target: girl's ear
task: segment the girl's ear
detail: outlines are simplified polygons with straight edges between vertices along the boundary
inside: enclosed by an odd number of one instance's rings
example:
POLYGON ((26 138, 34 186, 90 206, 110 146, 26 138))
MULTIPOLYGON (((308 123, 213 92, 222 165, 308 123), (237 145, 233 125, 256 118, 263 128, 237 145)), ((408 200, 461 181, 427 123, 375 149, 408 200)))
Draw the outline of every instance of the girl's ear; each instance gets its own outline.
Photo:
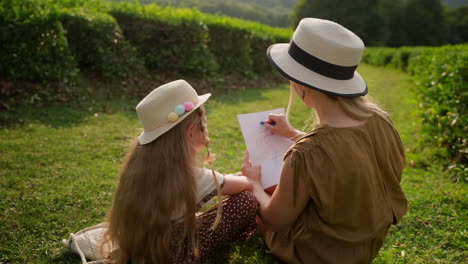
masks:
POLYGON ((188 126, 187 129, 187 135, 189 140, 192 141, 193 141, 194 136, 192 132, 194 130, 192 129, 194 126, 194 124, 192 124, 188 126))

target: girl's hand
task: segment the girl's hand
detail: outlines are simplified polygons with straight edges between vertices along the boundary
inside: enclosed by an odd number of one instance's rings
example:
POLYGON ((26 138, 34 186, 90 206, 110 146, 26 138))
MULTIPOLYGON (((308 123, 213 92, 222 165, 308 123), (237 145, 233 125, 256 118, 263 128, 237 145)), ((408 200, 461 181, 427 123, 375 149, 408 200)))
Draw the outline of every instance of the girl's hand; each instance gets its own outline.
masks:
POLYGON ((275 135, 287 138, 293 140, 297 140, 299 136, 302 136, 302 132, 296 130, 289 122, 284 115, 280 114, 269 114, 269 116, 268 120, 264 123, 265 128, 269 130, 273 135, 275 135))
POLYGON ((248 151, 246 151, 244 157, 244 162, 242 168, 241 167, 242 174, 249 178, 252 182, 254 184, 259 184, 260 186, 261 180, 261 168, 260 166, 252 167, 249 157, 249 155, 248 151))

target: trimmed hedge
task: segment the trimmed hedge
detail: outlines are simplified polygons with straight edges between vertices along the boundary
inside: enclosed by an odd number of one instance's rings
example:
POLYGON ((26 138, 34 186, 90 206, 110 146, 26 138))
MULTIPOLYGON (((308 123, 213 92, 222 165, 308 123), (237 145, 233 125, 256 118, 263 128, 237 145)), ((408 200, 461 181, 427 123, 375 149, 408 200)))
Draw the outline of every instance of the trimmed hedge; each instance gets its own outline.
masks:
POLYGON ((80 69, 89 75, 109 79, 115 78, 119 79, 133 77, 141 77, 147 74, 143 61, 137 55, 136 49, 123 37, 122 31, 113 17, 104 13, 96 13, 81 9, 76 8, 74 9, 65 9, 60 15, 60 20, 65 30, 70 49, 80 69))
POLYGON ((253 72, 257 74, 262 74, 272 72, 276 72, 270 63, 266 55, 266 52, 269 46, 275 43, 289 43, 291 37, 293 33, 293 29, 279 28, 274 28, 266 26, 261 24, 250 22, 246 22, 242 23, 237 20, 233 20, 232 24, 233 23, 241 25, 250 32, 250 41, 251 51, 250 55, 252 60, 252 68, 253 72))
POLYGON ((220 67, 219 71, 222 73, 236 73, 246 75, 271 73, 273 69, 266 56, 266 50, 271 44, 279 42, 288 42, 292 34, 292 29, 286 29, 274 28, 253 22, 244 21, 239 19, 209 15, 204 14, 202 20, 207 24, 210 34, 210 41, 209 46, 214 55, 220 67))
POLYGON ((144 57, 146 66, 149 70, 162 71, 172 71, 197 76, 212 75, 213 73, 250 75, 270 73, 272 69, 265 55, 266 48, 276 41, 288 42, 292 33, 292 29, 277 29, 257 23, 228 17, 205 14, 193 9, 186 9, 167 7, 160 7, 154 4, 143 6, 136 4, 122 3, 112 5, 109 12, 115 17, 123 30, 126 38, 138 49, 140 56, 144 57))
POLYGON ((78 71, 76 62, 69 48, 67 39, 56 9, 41 1, 3 0, 0 4, 0 42, 2 46, 0 50, 0 78, 13 81, 20 80, 43 82, 59 81, 63 82, 67 82, 75 78, 78 71))
POLYGON ((17 104, 42 104, 48 101, 63 100, 79 93, 77 84, 81 75, 113 81, 131 78, 131 83, 146 79, 173 78, 183 76, 200 79, 209 78, 216 82, 220 81, 219 75, 228 75, 252 77, 268 74, 273 72, 265 54, 267 47, 276 42, 288 42, 293 29, 279 29, 260 24, 227 17, 205 14, 193 9, 183 9, 168 7, 160 7, 155 4, 143 5, 137 3, 119 3, 100 0, 2 0, 0 4, 0 62, 0 108, 10 109, 17 104))
POLYGON ((408 48, 367 48, 363 57, 363 61, 370 64, 381 66, 390 66, 407 72, 415 76, 420 105, 422 111, 423 123, 422 129, 426 140, 446 150, 446 156, 450 159, 451 169, 464 175, 468 175, 468 142, 467 138, 468 130, 468 44, 451 46, 444 46, 436 48, 424 47, 408 48))
POLYGON ((48 82, 52 81, 67 82, 74 79, 80 71, 93 77, 101 77, 107 79, 119 79, 145 76, 147 71, 197 77, 212 76, 217 73, 226 74, 239 74, 244 76, 271 73, 272 69, 265 55, 266 48, 274 42, 288 42, 292 33, 292 29, 276 29, 258 23, 220 16, 205 14, 193 9, 183 9, 168 7, 160 7, 155 4, 143 6, 137 3, 119 3, 96 0, 5 0, 0 3, 0 39, 3 45, 0 55, 2 62, 0 69, 0 79, 10 81, 48 82))
POLYGON ((197 76, 203 76, 211 74, 216 70, 216 63, 208 47, 208 39, 209 35, 208 30, 204 24, 199 20, 199 12, 188 9, 162 8, 154 4, 145 6, 141 6, 137 4, 123 3, 112 5, 109 11, 111 15, 115 17, 123 31, 126 38, 137 48, 139 56, 144 58, 146 67, 151 71, 164 72, 175 72, 186 75, 197 76))
POLYGON ((209 47, 212 52, 219 67, 219 72, 223 74, 230 74, 235 73, 243 75, 249 75, 252 71, 252 66, 253 62, 251 56, 251 50, 250 33, 244 28, 230 25, 230 20, 226 18, 217 18, 206 17, 205 21, 208 27, 210 39, 209 40, 209 47))

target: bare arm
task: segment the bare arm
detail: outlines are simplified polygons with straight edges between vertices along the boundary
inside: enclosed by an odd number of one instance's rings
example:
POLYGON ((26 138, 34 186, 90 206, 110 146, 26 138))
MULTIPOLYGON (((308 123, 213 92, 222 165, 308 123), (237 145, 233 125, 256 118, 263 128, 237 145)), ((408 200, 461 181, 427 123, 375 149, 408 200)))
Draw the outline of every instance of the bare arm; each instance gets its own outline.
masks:
POLYGON ((308 202, 309 198, 304 188, 306 188, 302 182, 299 181, 296 192, 296 197, 293 196, 293 172, 290 163, 290 157, 287 157, 284 161, 279 183, 275 191, 271 197, 264 191, 260 183, 261 175, 260 167, 250 167, 244 163, 243 172, 253 182, 253 192, 260 205, 259 216, 267 230, 278 231, 288 227, 293 223, 304 209, 308 202))
POLYGON ((221 191, 222 195, 231 195, 244 191, 251 191, 253 190, 253 186, 251 182, 246 178, 248 177, 229 174, 224 176, 224 183, 223 187, 221 191))

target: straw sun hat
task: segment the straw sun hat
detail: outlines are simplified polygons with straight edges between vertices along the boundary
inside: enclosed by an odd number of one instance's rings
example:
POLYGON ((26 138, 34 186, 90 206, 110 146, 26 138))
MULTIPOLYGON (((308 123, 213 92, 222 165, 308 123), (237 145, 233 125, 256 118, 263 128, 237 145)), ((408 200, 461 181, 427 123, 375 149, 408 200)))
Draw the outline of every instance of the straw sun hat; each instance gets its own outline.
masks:
POLYGON ((189 114, 206 102, 211 95, 210 93, 199 96, 192 86, 184 80, 177 80, 163 85, 155 89, 150 93, 136 106, 136 110, 144 130, 138 138, 140 144, 144 145, 150 143, 186 118, 189 114))
POLYGON ((353 97, 351 96, 361 96, 367 94, 367 85, 356 69, 361 60, 364 49, 364 43, 357 35, 340 25, 331 21, 312 18, 306 18, 301 20, 293 35, 291 42, 289 43, 274 44, 268 48, 267 54, 274 67, 283 75, 290 80, 310 88, 324 92, 332 95, 353 97))

